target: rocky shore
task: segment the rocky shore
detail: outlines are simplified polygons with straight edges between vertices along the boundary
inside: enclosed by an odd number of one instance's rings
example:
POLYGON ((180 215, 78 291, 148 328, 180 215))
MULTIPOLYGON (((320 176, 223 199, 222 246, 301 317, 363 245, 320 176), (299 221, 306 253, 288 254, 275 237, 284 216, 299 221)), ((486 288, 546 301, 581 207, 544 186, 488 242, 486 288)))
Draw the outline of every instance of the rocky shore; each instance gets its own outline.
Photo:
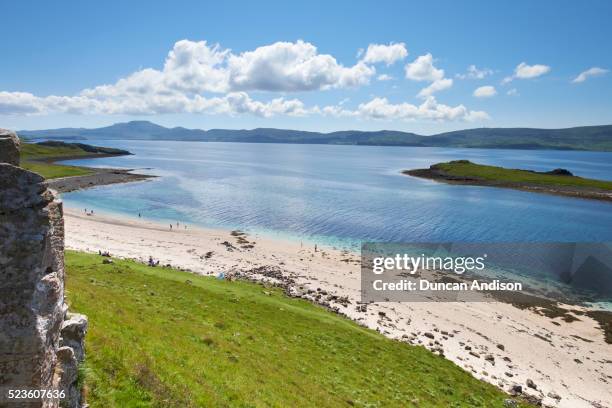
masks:
POLYGON ((49 187, 60 193, 63 193, 98 186, 148 180, 157 176, 137 174, 131 172, 135 170, 127 169, 97 168, 87 168, 94 172, 88 175, 65 177, 48 180, 49 187))

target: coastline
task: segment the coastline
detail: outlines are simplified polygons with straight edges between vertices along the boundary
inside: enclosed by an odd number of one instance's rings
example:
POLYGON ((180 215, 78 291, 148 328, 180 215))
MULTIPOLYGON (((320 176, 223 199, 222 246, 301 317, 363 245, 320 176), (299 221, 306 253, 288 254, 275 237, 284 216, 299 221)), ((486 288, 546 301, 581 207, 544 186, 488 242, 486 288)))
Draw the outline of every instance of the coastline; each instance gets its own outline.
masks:
POLYGON ((550 406, 572 407, 605 405, 612 397, 608 385, 612 378, 612 362, 601 356, 609 355, 610 347, 596 321, 583 315, 570 323, 559 317, 552 318, 504 303, 433 303, 429 302, 360 304, 360 259, 357 254, 320 245, 316 252, 310 243, 301 243, 234 231, 180 225, 178 229, 147 220, 106 214, 86 215, 80 210, 66 208, 66 248, 89 252, 108 251, 113 256, 146 262, 150 255, 166 264, 203 275, 216 275, 223 272, 228 279, 233 277, 279 284, 291 295, 305 298, 346 316, 391 338, 425 347, 446 357, 478 378, 509 391, 516 385, 522 385, 522 391, 550 406), (526 387, 527 379, 535 383, 537 389, 526 387))
POLYGON ((403 170, 402 174, 415 177, 451 184, 504 188, 530 192, 553 195, 603 201, 612 202, 612 192, 593 188, 582 188, 566 186, 547 186, 527 183, 511 182, 487 180, 479 178, 469 177, 461 177, 450 175, 439 169, 431 168, 423 169, 403 170))
POLYGON ((115 184, 149 180, 158 176, 147 175, 132 173, 133 169, 96 168, 90 167, 83 167, 92 172, 94 174, 57 178, 47 180, 48 187, 60 193, 69 192, 89 188, 100 186, 115 184))

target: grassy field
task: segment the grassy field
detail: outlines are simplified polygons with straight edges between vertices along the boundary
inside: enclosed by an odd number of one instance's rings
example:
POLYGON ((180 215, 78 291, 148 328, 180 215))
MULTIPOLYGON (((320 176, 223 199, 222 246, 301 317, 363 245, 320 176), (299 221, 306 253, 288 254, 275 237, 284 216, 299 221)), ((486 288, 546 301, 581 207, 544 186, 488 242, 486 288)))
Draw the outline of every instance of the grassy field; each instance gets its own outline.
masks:
POLYGON ((552 186, 566 186, 588 188, 596 188, 604 190, 612 190, 612 182, 584 178, 573 176, 550 175, 521 170, 476 164, 464 160, 436 164, 435 167, 442 170, 446 173, 453 176, 478 178, 483 180, 516 183, 525 183, 552 186))
POLYGON ((87 357, 84 369, 87 398, 91 407, 344 407, 502 407, 507 396, 493 386, 476 379, 450 362, 422 348, 394 341, 306 301, 288 298, 279 290, 244 282, 229 282, 164 268, 152 268, 135 262, 116 260, 114 264, 103 264, 100 256, 68 251, 66 255, 68 297, 71 310, 88 315, 90 324, 86 339, 87 357))
POLYGON ((24 168, 39 174, 48 179, 71 176, 88 175, 93 173, 92 171, 82 167, 56 164, 51 162, 55 160, 61 160, 62 157, 71 157, 86 156, 91 154, 80 148, 69 146, 56 147, 39 145, 27 143, 21 143, 21 166, 24 168))

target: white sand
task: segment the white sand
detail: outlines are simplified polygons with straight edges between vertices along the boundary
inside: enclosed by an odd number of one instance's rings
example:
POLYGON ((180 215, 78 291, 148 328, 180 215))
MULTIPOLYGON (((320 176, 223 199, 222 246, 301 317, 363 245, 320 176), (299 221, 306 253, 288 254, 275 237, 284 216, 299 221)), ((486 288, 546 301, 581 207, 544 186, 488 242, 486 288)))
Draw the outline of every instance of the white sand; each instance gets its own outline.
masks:
POLYGON ((247 270, 258 266, 275 265, 306 288, 320 288, 339 296, 347 296, 352 303, 345 307, 330 301, 343 314, 390 337, 436 349, 440 343, 446 357, 475 376, 508 391, 513 384, 521 384, 524 392, 542 397, 544 406, 572 407, 612 406, 612 345, 606 344, 596 322, 587 317, 579 316, 580 321, 569 323, 556 319, 558 326, 549 318, 502 303, 384 303, 368 305, 366 313, 355 310, 359 299, 360 271, 359 256, 326 247, 314 252, 314 246, 253 235, 245 237, 255 248, 243 250, 229 231, 179 226, 170 231, 169 226, 142 220, 103 215, 85 216, 82 211, 66 209, 66 246, 71 249, 93 252, 108 251, 114 256, 146 262, 151 255, 161 263, 183 268, 201 274, 216 274, 233 270, 247 270), (538 390, 526 387, 526 379, 532 379, 538 390), (231 243, 237 249, 229 251, 223 241, 231 243), (494 355, 494 364, 484 359, 487 354, 494 355), (469 346, 481 357, 472 356, 465 346, 469 346), (562 398, 558 401, 550 396, 551 391, 562 398), (423 333, 432 333, 436 339, 425 337, 423 333), (209 259, 204 256, 209 250, 213 252, 209 259), (384 312, 386 317, 381 318, 378 312, 384 312), (497 345, 504 345, 503 352, 497 345))

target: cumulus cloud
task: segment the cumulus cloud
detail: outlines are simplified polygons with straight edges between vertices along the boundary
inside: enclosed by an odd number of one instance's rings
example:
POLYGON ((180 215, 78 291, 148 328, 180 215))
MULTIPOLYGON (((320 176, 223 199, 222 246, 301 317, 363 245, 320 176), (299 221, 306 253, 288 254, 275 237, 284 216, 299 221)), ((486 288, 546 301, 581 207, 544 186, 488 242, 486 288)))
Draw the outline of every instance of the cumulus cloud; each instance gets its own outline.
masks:
POLYGON ((244 52, 239 55, 230 55, 228 59, 229 82, 228 87, 233 90, 248 90, 283 91, 287 92, 320 90, 324 89, 353 87, 368 84, 370 79, 375 73, 375 69, 361 62, 351 67, 345 67, 338 63, 333 56, 325 54, 318 54, 315 46, 300 40, 294 43, 286 42, 278 42, 271 45, 259 47, 253 51, 244 52))
POLYGON ((412 63, 408 63, 405 67, 405 72, 406 78, 416 81, 428 81, 432 83, 419 91, 420 92, 416 95, 421 98, 427 98, 431 96, 436 92, 450 88, 453 84, 453 80, 445 77, 445 73, 443 69, 439 69, 434 66, 434 60, 432 54, 428 53, 428 54, 417 57, 412 63))
POLYGON ((200 94, 205 92, 220 93, 239 91, 256 91, 289 92, 310 91, 334 88, 348 88, 367 84, 375 72, 374 68, 360 62, 351 67, 346 67, 338 63, 333 56, 319 53, 314 45, 300 40, 295 42, 279 42, 239 54, 235 54, 219 45, 210 45, 205 41, 180 40, 176 43, 168 55, 161 71, 149 68, 134 73, 110 85, 104 85, 83 91, 86 96, 115 96, 128 93, 146 95, 152 93, 165 93, 178 92, 192 94, 200 94))
POLYGON ((497 93, 495 87, 491 86, 483 86, 476 88, 473 93, 473 96, 479 98, 488 98, 496 95, 497 93))
POLYGON ((367 64, 374 64, 384 62, 388 67, 394 63, 407 57, 408 56, 408 52, 404 43, 390 43, 389 45, 379 44, 370 44, 364 54, 362 61, 367 64))
POLYGON ((519 96, 519 93, 517 89, 515 88, 511 88, 513 89, 510 89, 505 93, 509 96, 519 96))
POLYGON ((609 70, 598 67, 593 67, 591 68, 586 70, 580 73, 577 77, 572 80, 573 83, 580 83, 585 81, 589 78, 603 75, 609 72, 609 70))
POLYGON ((443 78, 433 82, 428 86, 420 91, 417 96, 424 98, 428 97, 432 95, 436 92, 444 90, 450 88, 453 84, 453 79, 443 78))
POLYGON ((434 66, 434 60, 432 54, 428 53, 428 54, 417 57, 412 63, 408 63, 405 67, 405 72, 406 78, 416 81, 427 81, 432 83, 420 91, 417 96, 423 98, 427 98, 436 92, 450 88, 454 84, 452 79, 445 78, 445 73, 443 69, 439 69, 434 66))
MULTIPOLYGON (((418 119, 431 120, 479 120, 487 117, 485 112, 467 110, 463 105, 451 106, 438 103, 431 94, 452 86, 453 80, 444 77, 444 70, 434 67, 432 54, 421 56, 406 66, 406 76, 414 80, 431 82, 419 94, 425 101, 419 106, 408 103, 393 104, 384 98, 375 98, 352 109, 346 107, 346 100, 337 105, 306 107, 301 100, 283 95, 288 92, 298 92, 357 87, 368 83, 377 74, 372 64, 379 61, 390 64, 407 56, 404 44, 371 45, 360 60, 351 66, 343 66, 333 56, 319 53, 315 46, 303 41, 275 43, 240 53, 203 41, 180 40, 176 43, 167 55, 161 69, 147 68, 139 70, 115 82, 85 89, 75 95, 67 96, 55 95, 39 96, 26 92, 0 92, 0 115, 24 115, 57 113, 114 115, 149 115, 175 113, 239 115, 248 114, 263 117, 279 115, 299 116, 314 115, 348 116, 369 119, 408 120, 418 119), (265 97, 261 100, 253 99, 251 92, 281 93, 281 97, 265 97)), ((390 75, 378 75, 378 80, 390 80, 390 75)))
POLYGON ((506 84, 516 79, 530 79, 538 77, 543 75, 547 73, 551 70, 550 66, 539 64, 529 65, 522 61, 514 70, 514 74, 503 79, 502 83, 506 84))
POLYGON ((433 64, 433 57, 431 53, 425 55, 417 57, 413 62, 406 65, 405 70, 406 78, 416 81, 428 81, 432 82, 434 81, 444 79, 444 70, 436 68, 433 64))
POLYGON ((470 65, 467 69, 466 73, 462 74, 456 74, 457 79, 482 79, 493 74, 493 70, 486 68, 482 69, 478 69, 475 65, 470 65))
POLYGON ((232 92, 220 97, 213 97, 207 98, 200 95, 188 96, 183 94, 151 95, 145 98, 131 97, 96 99, 84 96, 54 96, 38 97, 29 93, 16 93, 0 92, 0 114, 36 114, 59 113, 84 114, 104 114, 108 115, 119 114, 144 115, 179 113, 227 114, 232 115, 246 113, 263 117, 269 117, 278 115, 303 116, 309 114, 302 102, 297 99, 276 98, 266 102, 254 100, 245 92, 232 92))
POLYGON ((464 105, 450 106, 438 103, 434 97, 432 96, 426 98, 422 104, 418 105, 407 103, 392 103, 386 98, 376 97, 365 103, 359 104, 356 109, 351 110, 338 106, 327 106, 320 110, 323 115, 359 117, 363 119, 386 120, 405 120, 409 121, 416 120, 449 121, 480 121, 489 119, 488 113, 481 111, 475 111, 467 109, 464 105))

